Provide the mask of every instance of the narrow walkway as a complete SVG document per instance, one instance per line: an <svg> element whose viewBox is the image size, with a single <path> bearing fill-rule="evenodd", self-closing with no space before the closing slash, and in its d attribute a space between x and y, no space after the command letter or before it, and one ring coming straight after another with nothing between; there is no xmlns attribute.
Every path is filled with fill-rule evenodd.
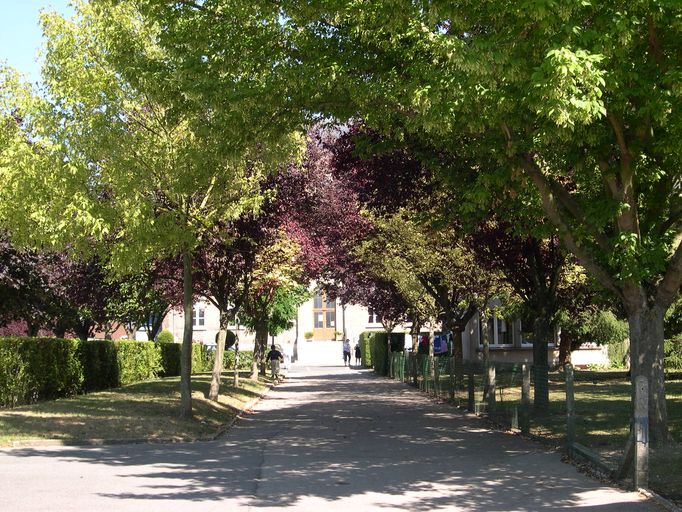
<svg viewBox="0 0 682 512"><path fill-rule="evenodd" d="M483 421L463 415L451 408L429 402L414 389L375 376L369 371L342 367L334 345L323 353L334 356L325 362L308 354L291 371L288 379L272 391L253 413L242 420L223 438L211 443L112 446L83 448L65 447L8 450L0 453L0 494L3 498L2 510L23 511L61 510L186 511L285 510L326 512L331 511L409 510L534 511L579 508L586 511L660 510L653 504L644 502L637 495L610 488L579 473L574 467L560 462L560 454L545 452L540 446L517 437L487 430Z"/></svg>

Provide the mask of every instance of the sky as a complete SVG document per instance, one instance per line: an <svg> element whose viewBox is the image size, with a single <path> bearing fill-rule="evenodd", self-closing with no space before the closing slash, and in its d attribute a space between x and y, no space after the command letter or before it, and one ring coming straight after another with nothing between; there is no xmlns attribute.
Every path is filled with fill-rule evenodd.
<svg viewBox="0 0 682 512"><path fill-rule="evenodd" d="M42 34L39 24L39 14L41 10L53 10L69 16L73 11L69 4L69 0L0 0L0 60L24 74L32 84L40 80L40 64L37 59L38 51L42 43Z"/></svg>

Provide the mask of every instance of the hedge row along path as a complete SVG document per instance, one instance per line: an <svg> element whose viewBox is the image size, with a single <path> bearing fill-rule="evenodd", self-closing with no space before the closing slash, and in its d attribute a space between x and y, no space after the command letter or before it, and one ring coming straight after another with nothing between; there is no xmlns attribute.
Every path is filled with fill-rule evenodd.
<svg viewBox="0 0 682 512"><path fill-rule="evenodd" d="M581 474L572 466L561 462L559 453L546 451L542 446L518 437L488 429L485 422L444 405L429 402L414 389L373 375L371 371L342 367L340 344L303 344L301 361L293 367L287 380L274 389L256 407L253 413L238 422L224 437L208 443L112 445L97 447L57 447L13 449L0 452L0 492L5 510L73 510L128 511L151 510L178 511L275 510L346 511L397 510L423 511L444 510L553 510L565 508L599 511L660 510L638 494L617 490Z"/></svg>

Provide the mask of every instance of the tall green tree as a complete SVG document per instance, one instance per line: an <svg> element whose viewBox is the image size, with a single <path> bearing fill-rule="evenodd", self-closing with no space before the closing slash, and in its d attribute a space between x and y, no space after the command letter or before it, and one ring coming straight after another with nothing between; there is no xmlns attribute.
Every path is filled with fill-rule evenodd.
<svg viewBox="0 0 682 512"><path fill-rule="evenodd" d="M454 146L495 166L478 167L490 186L504 187L512 180L539 193L545 215L557 228L563 243L601 284L618 297L627 313L630 330L632 376L645 375L650 383L649 411L653 438L660 441L668 438L663 372L663 314L677 295L682 279L682 212L679 132L682 126L680 103L682 24L679 7L667 2L581 2L567 3L449 2L333 1L315 4L291 0L281 5L292 48L299 52L301 64L297 77L307 77L316 107L342 119L359 114L372 126L398 138L407 132L421 135L449 150Z"/></svg>
<svg viewBox="0 0 682 512"><path fill-rule="evenodd" d="M45 90L43 99L30 98L21 105L24 139L15 138L11 151L27 153L26 146L38 141L42 147L33 150L26 163L21 162L3 168L13 186L5 202L18 204L31 222L30 226L16 213L8 220L19 219L11 229L27 242L69 245L75 252L88 250L92 240L105 242L108 263L115 273L128 273L140 267L146 260L181 255L183 263L185 326L183 338L181 377L181 416L191 417L191 325L193 253L203 236L217 221L234 219L245 212L256 213L262 201L260 183L271 163L290 158L297 150L300 140L286 131L259 132L261 127L273 125L272 120L252 116L250 102L230 104L230 112L243 121L236 133L230 117L203 102L189 100L186 91L180 90L176 78L180 64L158 44L162 30L159 24L147 23L130 1L98 7L79 3L75 19L67 20L55 14L44 15L42 21L46 39Z"/></svg>

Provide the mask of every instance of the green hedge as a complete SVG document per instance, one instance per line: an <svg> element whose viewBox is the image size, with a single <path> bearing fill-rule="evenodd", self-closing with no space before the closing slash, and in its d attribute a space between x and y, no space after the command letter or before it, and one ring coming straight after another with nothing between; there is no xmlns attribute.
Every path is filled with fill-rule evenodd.
<svg viewBox="0 0 682 512"><path fill-rule="evenodd" d="M250 371L253 361L253 351L239 351L239 370L246 371ZM224 368L227 370L233 370L234 366L235 350L229 350L225 352L224 363Z"/></svg>
<svg viewBox="0 0 682 512"><path fill-rule="evenodd" d="M359 337L359 342L361 349L362 363L363 367L370 368L372 367L371 342L374 333L368 332L362 332Z"/></svg>
<svg viewBox="0 0 682 512"><path fill-rule="evenodd" d="M388 375L388 355L387 344L388 340L386 332L377 332L371 337L370 348L372 363L375 372L381 375Z"/></svg>
<svg viewBox="0 0 682 512"><path fill-rule="evenodd" d="M8 407L106 389L163 376L178 376L180 372L181 345L174 343L157 343L145 341L84 341L53 338L0 337L0 407ZM211 372L215 356L204 345L194 344L192 350L192 373ZM240 369L249 369L254 355L250 352L240 352ZM233 369L235 351L228 351L225 360L226 368Z"/></svg>
<svg viewBox="0 0 682 512"><path fill-rule="evenodd" d="M14 337L12 338L0 338L0 406L7 407L33 402L43 399L53 399L78 393L83 387L83 368L78 355L79 341L47 338L28 338Z"/></svg>

